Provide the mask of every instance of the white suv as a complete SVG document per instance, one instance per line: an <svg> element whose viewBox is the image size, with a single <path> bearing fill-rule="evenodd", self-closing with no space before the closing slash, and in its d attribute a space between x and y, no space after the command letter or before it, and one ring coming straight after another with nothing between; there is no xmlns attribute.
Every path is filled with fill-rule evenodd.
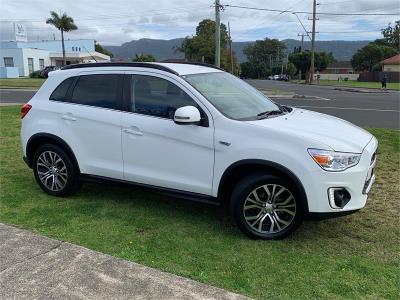
<svg viewBox="0 0 400 300"><path fill-rule="evenodd" d="M22 123L21 136L25 162L33 169L37 182L46 193L56 196L65 196L75 192L81 180L94 179L118 181L155 189L184 198L217 204L226 204L240 229L250 237L266 239L280 239L294 231L305 217L310 215L335 216L351 213L365 206L368 194L375 179L374 168L376 161L377 140L368 132L338 118L310 111L278 105L243 81L215 67L198 64L176 63L98 63L67 66L61 71L50 72L48 79L32 99L21 108Z"/></svg>

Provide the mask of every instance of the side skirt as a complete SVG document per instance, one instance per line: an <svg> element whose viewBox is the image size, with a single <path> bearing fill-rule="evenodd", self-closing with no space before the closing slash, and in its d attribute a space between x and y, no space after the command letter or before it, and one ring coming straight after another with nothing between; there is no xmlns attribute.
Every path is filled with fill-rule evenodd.
<svg viewBox="0 0 400 300"><path fill-rule="evenodd" d="M218 206L222 203L215 197L207 195L195 193L162 187L139 183L124 180L116 179L101 176L86 174L80 174L80 180L87 182L100 183L108 182L110 183L114 183L133 186L141 188L167 196L186 200L208 204Z"/></svg>

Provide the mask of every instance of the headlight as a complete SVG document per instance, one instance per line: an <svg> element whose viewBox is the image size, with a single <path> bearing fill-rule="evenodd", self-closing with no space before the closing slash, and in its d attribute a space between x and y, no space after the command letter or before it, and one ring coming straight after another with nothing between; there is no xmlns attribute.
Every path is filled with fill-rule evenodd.
<svg viewBox="0 0 400 300"><path fill-rule="evenodd" d="M308 149L308 152L314 160L319 166L325 170L330 171L342 171L354 166L357 165L361 157L361 154L353 153L338 152L325 150L313 149Z"/></svg>

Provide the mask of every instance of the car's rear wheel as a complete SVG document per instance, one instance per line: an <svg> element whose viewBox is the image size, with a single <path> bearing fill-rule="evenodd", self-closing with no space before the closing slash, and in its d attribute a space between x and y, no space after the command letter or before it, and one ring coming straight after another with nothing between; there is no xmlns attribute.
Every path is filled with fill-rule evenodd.
<svg viewBox="0 0 400 300"><path fill-rule="evenodd" d="M237 184L232 193L231 204L231 212L239 228L247 235L252 238L267 239L280 239L287 236L299 227L304 217L304 207L298 193L292 184L288 181L277 176L259 173L246 177Z"/></svg>
<svg viewBox="0 0 400 300"><path fill-rule="evenodd" d="M58 146L50 144L45 144L47 145L40 146L35 153L33 161L33 170L36 180L41 188L47 193L54 196L67 196L76 191L79 187L79 182L78 175L69 156Z"/></svg>

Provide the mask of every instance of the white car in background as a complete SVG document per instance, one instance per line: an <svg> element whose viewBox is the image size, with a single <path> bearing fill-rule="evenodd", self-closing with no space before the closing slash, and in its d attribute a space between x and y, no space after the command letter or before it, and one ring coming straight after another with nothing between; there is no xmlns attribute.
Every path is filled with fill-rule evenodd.
<svg viewBox="0 0 400 300"><path fill-rule="evenodd" d="M98 63L69 66L58 72L53 72L37 93L21 110L22 123L21 136L24 159L30 166L39 185L46 193L56 196L66 196L76 191L81 181L87 180L116 181L138 185L188 199L227 205L239 228L251 238L272 239L283 238L295 230L308 215L337 216L354 212L364 207L371 187L375 179L374 168L376 161L377 140L368 132L338 118L310 111L278 105L243 81L217 68L198 64L176 63Z"/></svg>

